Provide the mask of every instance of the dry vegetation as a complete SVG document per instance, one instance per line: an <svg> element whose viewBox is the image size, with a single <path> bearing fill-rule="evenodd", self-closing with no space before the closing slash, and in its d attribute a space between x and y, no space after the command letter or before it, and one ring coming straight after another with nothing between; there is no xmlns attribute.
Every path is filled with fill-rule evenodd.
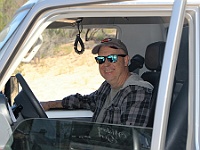
<svg viewBox="0 0 200 150"><path fill-rule="evenodd" d="M68 54L64 53L64 49L57 52L57 54L51 57L42 58L39 63L32 62L32 63L22 65L20 68L24 77L35 94L37 98L41 101L60 99L67 95L76 93L78 92L83 94L87 94L97 89L103 81L103 78L99 74L98 66L94 59L94 55L91 54L91 50L89 47L81 56L72 51ZM62 49L64 46L59 47Z"/></svg>

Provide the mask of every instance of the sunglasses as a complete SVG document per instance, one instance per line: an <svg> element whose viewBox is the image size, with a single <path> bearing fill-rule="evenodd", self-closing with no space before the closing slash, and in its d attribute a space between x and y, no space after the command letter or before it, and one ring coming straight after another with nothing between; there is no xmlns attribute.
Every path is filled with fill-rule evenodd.
<svg viewBox="0 0 200 150"><path fill-rule="evenodd" d="M99 64L103 64L105 61L107 57L107 59L108 61L112 63L113 63L117 62L118 58L118 56L123 57L127 56L125 55L127 54L111 54L113 55L103 56L99 56L95 57L96 62Z"/></svg>

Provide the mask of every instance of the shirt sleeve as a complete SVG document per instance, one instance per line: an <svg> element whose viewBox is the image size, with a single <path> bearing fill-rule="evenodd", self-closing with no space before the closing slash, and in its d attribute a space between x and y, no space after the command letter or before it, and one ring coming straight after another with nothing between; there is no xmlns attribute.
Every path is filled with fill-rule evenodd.
<svg viewBox="0 0 200 150"><path fill-rule="evenodd" d="M62 106L67 109L89 109L93 111L95 108L95 99L96 91L94 92L89 95L82 95L78 93L74 94L76 95L71 95L64 98L63 98L62 102Z"/></svg>

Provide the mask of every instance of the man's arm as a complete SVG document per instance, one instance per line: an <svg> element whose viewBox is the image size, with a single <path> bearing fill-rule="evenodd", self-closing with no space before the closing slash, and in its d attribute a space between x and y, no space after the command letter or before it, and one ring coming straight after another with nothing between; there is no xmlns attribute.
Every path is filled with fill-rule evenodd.
<svg viewBox="0 0 200 150"><path fill-rule="evenodd" d="M44 110L48 110L52 108L57 108L74 109L89 109L93 111L95 110L96 106L97 95L100 95L97 93L105 94L105 92L102 93L102 91L107 91L108 93L109 86L107 82L103 82L99 89L92 93L88 95L82 95L78 93L66 97L61 100L54 101L42 102L41 103L42 107L43 105Z"/></svg>
<svg viewBox="0 0 200 150"><path fill-rule="evenodd" d="M46 111L52 108L57 108L74 109L91 109L91 107L95 107L94 97L95 93L94 95L95 92L91 93L90 95L86 95L82 96L82 95L78 93L74 95L71 95L66 97L61 100L54 101L42 102L40 103L45 111Z"/></svg>
<svg viewBox="0 0 200 150"><path fill-rule="evenodd" d="M63 100L51 101L45 102L41 102L41 104L44 110L46 111L52 108L57 108L74 109L81 109L79 108L86 109L91 109L91 107L95 107L94 98L94 93L92 93L89 95L81 96L83 95L76 93L78 94L68 96L62 99Z"/></svg>
<svg viewBox="0 0 200 150"><path fill-rule="evenodd" d="M52 108L63 108L62 104L62 100L58 100L56 101L52 101L44 102L40 102L40 103L45 111L46 111Z"/></svg>

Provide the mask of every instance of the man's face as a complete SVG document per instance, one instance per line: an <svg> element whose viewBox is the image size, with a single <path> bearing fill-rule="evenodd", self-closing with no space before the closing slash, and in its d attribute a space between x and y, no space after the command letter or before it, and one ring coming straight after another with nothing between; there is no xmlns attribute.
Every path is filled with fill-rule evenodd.
<svg viewBox="0 0 200 150"><path fill-rule="evenodd" d="M128 69L127 70L128 62L129 58L128 55L124 57L118 56L118 58L117 62L114 63L110 62L106 59L105 63L99 64L99 69L100 73L105 80L109 83L111 84L111 86L119 83L122 82L127 75ZM107 56L113 54L125 54L123 50L122 50L111 48L107 46L102 46L99 51L98 56Z"/></svg>

